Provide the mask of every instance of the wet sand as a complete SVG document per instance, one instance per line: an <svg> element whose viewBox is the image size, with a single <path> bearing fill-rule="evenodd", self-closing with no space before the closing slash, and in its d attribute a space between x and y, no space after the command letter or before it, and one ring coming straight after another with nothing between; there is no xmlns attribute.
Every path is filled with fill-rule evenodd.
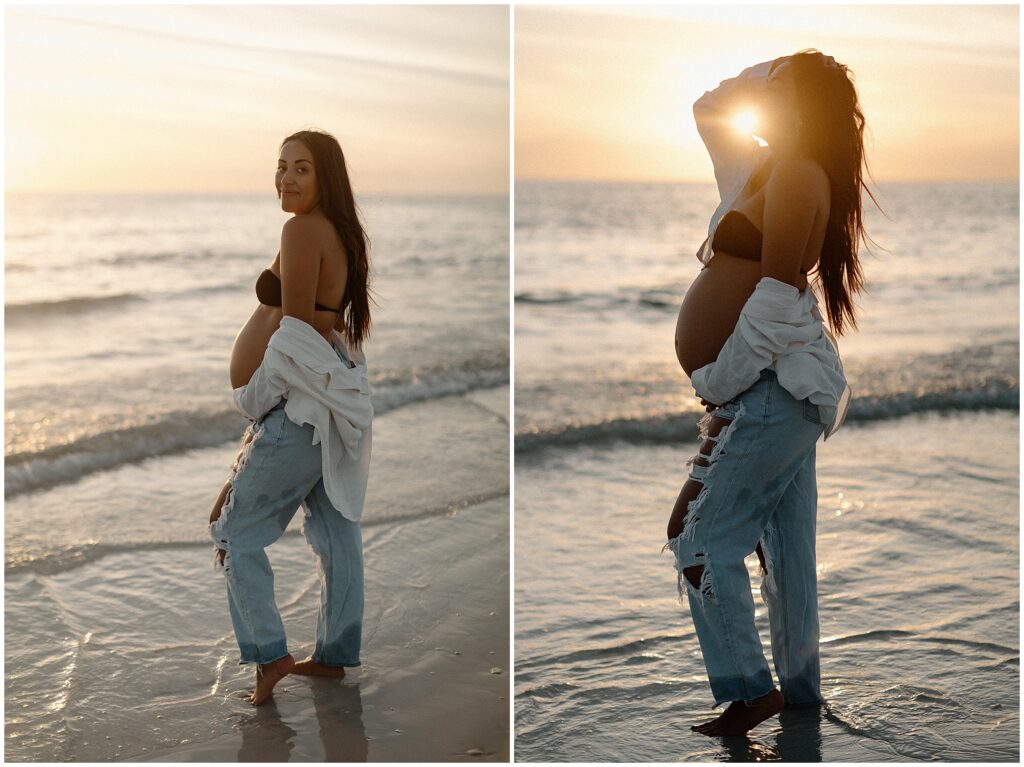
<svg viewBox="0 0 1024 767"><path fill-rule="evenodd" d="M507 761L510 747L508 385L411 404L385 413L374 422L374 454L363 525L366 588L361 667L343 681L290 676L277 685L273 703L254 709L246 700L254 679L254 665L241 666L228 612L223 575L212 571L212 545L204 534L206 515L238 446L234 443L155 458L15 499L36 511L75 508L79 525L88 525L98 543L78 557L58 557L7 570L5 586L5 758L14 761L234 761L242 760ZM276 600L287 631L289 650L298 661L312 652L320 588L313 557L299 531L301 511L282 538L267 550L274 570ZM153 476L160 476L160 501L152 502ZM63 527L50 534L59 541Z"/></svg>
<svg viewBox="0 0 1024 767"><path fill-rule="evenodd" d="M340 681L289 675L276 686L273 703L246 712L241 697L246 690L232 690L228 696L239 701L230 708L240 713L236 732L201 745L188 745L152 754L149 761L507 761L509 749L508 564L508 501L505 496L446 515L403 525L376 548L374 573L368 571L365 664L348 679Z"/></svg>

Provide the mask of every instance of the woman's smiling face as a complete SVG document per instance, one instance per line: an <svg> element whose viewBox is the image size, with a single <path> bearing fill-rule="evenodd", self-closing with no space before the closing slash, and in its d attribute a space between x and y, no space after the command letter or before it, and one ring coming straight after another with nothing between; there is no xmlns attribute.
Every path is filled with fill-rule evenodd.
<svg viewBox="0 0 1024 767"><path fill-rule="evenodd" d="M275 180L275 184L281 200L282 210L298 213L307 213L319 203L319 190L312 153L302 141L293 140L285 143L281 150Z"/></svg>

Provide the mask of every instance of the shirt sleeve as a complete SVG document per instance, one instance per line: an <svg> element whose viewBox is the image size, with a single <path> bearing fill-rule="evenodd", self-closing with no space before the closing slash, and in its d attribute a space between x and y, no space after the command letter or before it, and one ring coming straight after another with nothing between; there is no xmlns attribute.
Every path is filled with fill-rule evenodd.
<svg viewBox="0 0 1024 767"><path fill-rule="evenodd" d="M726 341L715 361L694 371L691 377L691 382L698 395L709 402L720 405L731 400L754 384L762 371L782 356L801 349L815 342L822 334L821 324L812 314L813 297L804 295L794 286L770 277L762 277L753 293L744 305L735 329Z"/></svg>
<svg viewBox="0 0 1024 767"><path fill-rule="evenodd" d="M752 166L756 163L760 149L756 139L737 130L733 122L735 111L742 106L742 98L754 92L761 91L766 87L769 73L776 59L772 59L746 68L738 76L722 81L715 89L706 92L693 104L693 112L698 132L711 157L721 199L725 200L735 196L740 191L736 186L746 180Z"/></svg>
<svg viewBox="0 0 1024 767"><path fill-rule="evenodd" d="M271 370L271 365L269 361L276 352L269 347L260 366L256 370L248 384L233 390L233 397L236 408L252 421L257 421L274 407L287 392L288 387L284 379Z"/></svg>

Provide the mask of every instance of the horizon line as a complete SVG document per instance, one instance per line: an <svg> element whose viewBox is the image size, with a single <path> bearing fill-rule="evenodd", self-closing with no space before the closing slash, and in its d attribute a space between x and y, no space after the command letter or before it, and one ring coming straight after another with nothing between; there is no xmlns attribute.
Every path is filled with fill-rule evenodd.
<svg viewBox="0 0 1024 767"><path fill-rule="evenodd" d="M105 195L109 196L140 195L195 196L237 196L266 197L271 200L277 201L276 195L263 192L223 190L219 191L159 190L87 190L61 189L4 189L4 195L61 195ZM508 196L509 189L502 189L497 191L423 191L401 190L375 190L358 193L357 197L402 196L415 197L455 197Z"/></svg>
<svg viewBox="0 0 1024 767"><path fill-rule="evenodd" d="M609 184L653 184L676 185L706 185L713 186L717 183L714 178L703 180L640 178L595 178L573 177L515 177L515 183L578 183ZM1006 183L1015 182L1019 184L1021 180L1019 175L1000 177L985 177L963 178L954 177L918 178L909 177L903 178L894 177L877 179L867 179L868 184L915 183Z"/></svg>

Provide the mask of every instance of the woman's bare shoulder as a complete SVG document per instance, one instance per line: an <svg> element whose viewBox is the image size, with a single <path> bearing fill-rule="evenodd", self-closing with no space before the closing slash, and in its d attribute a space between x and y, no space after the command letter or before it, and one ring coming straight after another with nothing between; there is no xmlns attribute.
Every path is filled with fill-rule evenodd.
<svg viewBox="0 0 1024 767"><path fill-rule="evenodd" d="M788 180L801 181L810 181L815 183L828 180L827 174L821 165L814 159L806 156L779 157L771 163L771 172L773 176L781 176Z"/></svg>
<svg viewBox="0 0 1024 767"><path fill-rule="evenodd" d="M289 237L297 239L318 239L322 237L325 219L313 214L298 214L292 216L283 223L282 230L282 237Z"/></svg>
<svg viewBox="0 0 1024 767"><path fill-rule="evenodd" d="M288 243L293 249L298 248L308 257L315 255L322 258L326 255L340 251L344 252L332 222L321 214L312 214L296 215L284 222L282 229L282 242ZM279 261L281 256L280 250L275 261Z"/></svg>
<svg viewBox="0 0 1024 767"><path fill-rule="evenodd" d="M780 158L773 164L766 188L787 199L813 201L817 202L818 207L826 209L830 206L831 188L829 177L823 167L812 158L801 156Z"/></svg>

